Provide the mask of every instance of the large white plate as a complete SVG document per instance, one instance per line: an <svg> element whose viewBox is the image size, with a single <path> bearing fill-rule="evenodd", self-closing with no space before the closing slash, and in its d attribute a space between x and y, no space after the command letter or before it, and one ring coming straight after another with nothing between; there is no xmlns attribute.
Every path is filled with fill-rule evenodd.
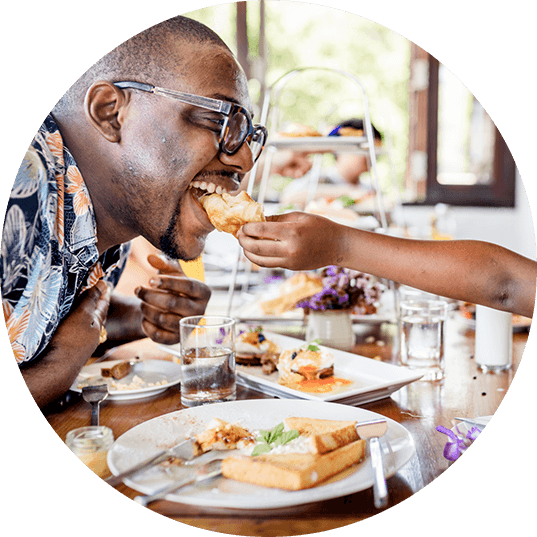
<svg viewBox="0 0 537 537"><path fill-rule="evenodd" d="M196 407L167 414L140 424L118 438L108 453L108 467L116 475L160 451L204 430L211 419L216 417L232 423L237 422L251 430L269 429L282 422L284 418L292 416L326 419L363 421L381 417L376 413L362 409L331 403L307 401L255 400L243 400ZM365 460L328 481L313 488L299 491L286 491L247 484L220 477L213 479L206 483L188 487L167 496L168 500L200 506L239 509L268 509L292 506L335 498L369 488L374 480L368 452ZM381 440L387 478L393 475L416 453L412 436L403 426L387 418L388 430ZM162 468L155 468L125 482L128 486L144 494L151 494L173 481L170 471Z"/></svg>
<svg viewBox="0 0 537 537"><path fill-rule="evenodd" d="M114 381L119 385L127 386L131 383L135 375L141 378L143 382L149 384L160 383L156 385L144 385L143 387L128 389L116 389L110 386L108 399L122 400L142 398L158 394L163 392L172 386L180 383L181 379L181 369L180 365L170 361L160 360L145 360L133 365L129 374L122 379ZM101 375L101 367L111 367L122 360L116 360L97 363L84 366L71 387L71 390L79 393L83 390L78 386L81 384L90 384L95 385L107 383L107 379L104 379Z"/></svg>
<svg viewBox="0 0 537 537"><path fill-rule="evenodd" d="M321 401L336 401L342 403L354 405L363 404L387 397L405 385L418 380L422 375L406 368L397 366L339 350L320 346L333 353L335 358L334 371L334 376L352 380L352 384L346 386L333 393L319 394L298 391L278 384L278 371L268 375L264 374L259 366L247 366L237 365L237 378L238 382L248 387L276 397L305 399ZM282 350L296 348L305 343L301 340L264 331L265 337L280 346Z"/></svg>

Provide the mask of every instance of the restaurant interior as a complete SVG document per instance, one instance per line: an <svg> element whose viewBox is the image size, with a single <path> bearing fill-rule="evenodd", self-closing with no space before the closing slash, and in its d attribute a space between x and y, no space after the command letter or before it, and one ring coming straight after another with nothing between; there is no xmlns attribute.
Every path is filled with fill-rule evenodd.
<svg viewBox="0 0 537 537"><path fill-rule="evenodd" d="M398 506L468 457L466 450L476 441L500 406L518 371L530 332L531 319L514 313L494 319L493 329L480 337L477 305L433 295L374 276L345 273L350 286L359 286L363 299L335 318L305 302L322 289L321 270L297 272L257 266L248 260L232 233L210 232L201 257L181 264L186 276L204 281L213 291L205 314L234 318L237 344L242 334L254 333L277 344L280 351L310 344L313 350L327 349L335 356L333 375L351 378L351 388L299 388L278 382L279 366L263 360L253 365L237 360L235 400L189 407L181 395L181 344L165 346L146 339L117 347L103 348L88 364L71 389L70 397L42 413L59 438L75 452L71 432L94 423L91 412L111 434L103 457L78 455L101 478L109 481L133 466L170 448L180 437L202 433L214 417L258 431L300 413L312 418L366 422L378 419L388 423L377 444L363 432L365 452L359 462L315 486L290 492L220 477L178 488L185 470L163 458L165 464L112 482L128 512L137 514L141 503L165 521L226 534L266 536L299 535L346 528ZM212 28L232 49L247 76L256 121L267 126L269 134L262 156L240 186L271 216L296 211L319 215L344 225L396 237L432 240L474 239L495 243L531 259L536 258L536 243L530 203L512 153L490 116L461 80L431 54L402 35L364 17L322 5L294 1L254 0L209 6L186 14ZM401 312L404 302L442 302L440 365L431 376L402 356L407 352ZM82 393L90 380L111 363L129 363L129 377L137 366L148 375L146 385L122 387L112 381L97 405ZM145 259L156 249L138 237L117 291L129 296L157 272ZM499 332L508 337L499 364L480 361L476 341L487 337L487 352L497 352ZM280 163L299 153L309 168L300 177L276 171ZM351 118L362 121L346 134L332 134L338 125ZM341 163L350 162L353 179L346 179ZM94 491L107 486L96 478ZM376 453L379 444L381 474Z"/></svg>

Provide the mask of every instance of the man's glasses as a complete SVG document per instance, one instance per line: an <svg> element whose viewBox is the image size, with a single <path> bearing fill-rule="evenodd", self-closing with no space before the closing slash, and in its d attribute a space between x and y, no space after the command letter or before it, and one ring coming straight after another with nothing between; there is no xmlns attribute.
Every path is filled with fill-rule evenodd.
<svg viewBox="0 0 537 537"><path fill-rule="evenodd" d="M254 125L248 111L243 107L233 103L202 96L180 92L133 81L114 82L118 88L131 88L175 99L187 104L218 112L225 116L221 121L221 130L218 139L220 150L227 155L233 155L238 152L244 142L248 142L254 162L259 158L267 138L267 129L261 125Z"/></svg>

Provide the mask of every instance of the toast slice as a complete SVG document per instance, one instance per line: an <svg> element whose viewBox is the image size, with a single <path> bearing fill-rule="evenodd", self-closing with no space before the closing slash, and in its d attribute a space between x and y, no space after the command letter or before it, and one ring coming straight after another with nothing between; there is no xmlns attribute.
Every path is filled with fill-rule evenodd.
<svg viewBox="0 0 537 537"><path fill-rule="evenodd" d="M310 449L311 453L323 454L346 445L359 439L355 427L356 421L326 420L301 417L290 417L283 420L287 428L291 430L297 430L301 436L309 437Z"/></svg>
<svg viewBox="0 0 537 537"><path fill-rule="evenodd" d="M300 490L313 487L363 459L365 452L365 440L357 440L323 455L308 453L265 454L254 457L229 457L223 460L222 467L223 475L228 478L267 487L289 490Z"/></svg>

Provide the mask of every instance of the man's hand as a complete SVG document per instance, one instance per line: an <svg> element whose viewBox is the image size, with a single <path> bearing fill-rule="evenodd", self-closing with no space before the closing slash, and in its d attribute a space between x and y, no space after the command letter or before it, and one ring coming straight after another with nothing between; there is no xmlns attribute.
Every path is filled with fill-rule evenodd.
<svg viewBox="0 0 537 537"><path fill-rule="evenodd" d="M51 346L56 347L65 345L70 346L76 345L78 349L87 353L87 358L91 357L96 348L99 344L101 329L105 323L111 295L111 291L105 281L101 280L94 286L80 296L78 304L60 324L51 340Z"/></svg>
<svg viewBox="0 0 537 537"><path fill-rule="evenodd" d="M211 294L209 287L200 281L186 277L180 267L179 262L165 259L154 255L149 255L148 260L153 267L158 269L158 275L150 279L150 287L140 287L136 289L135 294L141 301L141 309L143 317L142 327L147 336L158 343L169 344L176 344L179 340L179 322L181 318L194 315L200 315L204 313Z"/></svg>

